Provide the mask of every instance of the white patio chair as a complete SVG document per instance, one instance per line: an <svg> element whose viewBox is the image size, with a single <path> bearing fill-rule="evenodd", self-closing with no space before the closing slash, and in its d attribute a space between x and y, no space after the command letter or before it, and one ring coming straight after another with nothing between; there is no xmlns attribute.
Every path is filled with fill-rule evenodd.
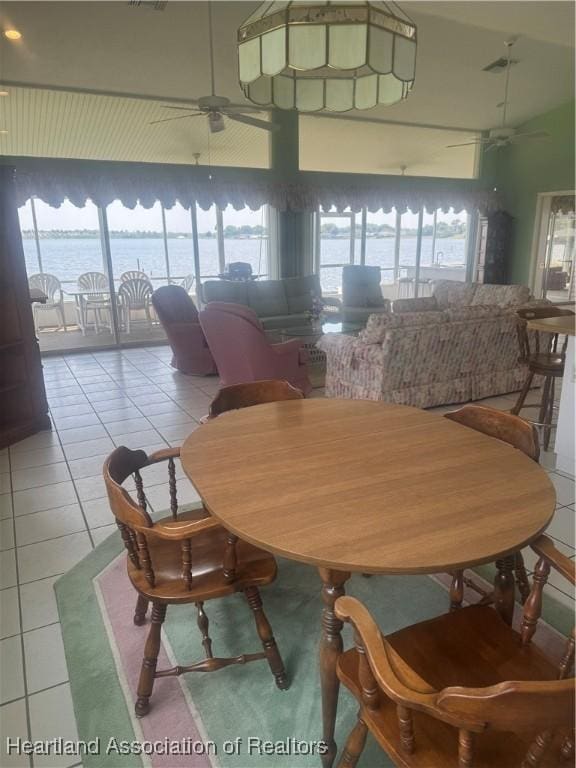
<svg viewBox="0 0 576 768"><path fill-rule="evenodd" d="M64 300L60 281L56 276L46 273L38 273L31 275L28 279L29 287L40 290L47 296L47 300L45 304L36 302L32 304L35 330L37 334L40 328L39 317L40 313L52 310L60 317L60 324L57 329L63 328L66 333L67 330L65 317Z"/></svg>
<svg viewBox="0 0 576 768"><path fill-rule="evenodd" d="M180 284L186 291L189 295L194 284L195 278L194 274L187 274Z"/></svg>
<svg viewBox="0 0 576 768"><path fill-rule="evenodd" d="M97 334L104 323L103 316L105 312L108 316L108 328L111 328L110 316L111 306L111 301L109 295L109 281L105 274L98 272L88 272L78 276L78 289L90 292L90 296L80 295L76 304L76 310L79 316L79 324L84 336L88 322L88 315L91 310L94 314L94 324Z"/></svg>
<svg viewBox="0 0 576 768"><path fill-rule="evenodd" d="M133 270L131 271L127 271L122 274L119 281L124 282L129 280L138 279L145 280L149 282L151 281L147 274L141 271L137 270Z"/></svg>
<svg viewBox="0 0 576 768"><path fill-rule="evenodd" d="M144 311L148 325L151 328L152 320L150 309L151 305L151 297L154 289L148 279L134 278L121 282L117 293L121 322L124 326L127 334L131 333L131 314L135 311Z"/></svg>

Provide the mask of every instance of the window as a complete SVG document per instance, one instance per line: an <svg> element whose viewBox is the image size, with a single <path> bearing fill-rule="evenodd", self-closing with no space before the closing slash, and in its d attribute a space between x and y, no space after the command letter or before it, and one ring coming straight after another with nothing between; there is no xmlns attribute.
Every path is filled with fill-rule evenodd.
<svg viewBox="0 0 576 768"><path fill-rule="evenodd" d="M166 256L164 244L161 203L157 202L152 208L146 209L139 205L132 209L126 208L119 200L107 206L107 217L114 278L115 282L119 282L122 275L129 271L144 272L156 287L167 282Z"/></svg>
<svg viewBox="0 0 576 768"><path fill-rule="evenodd" d="M552 212L549 217L548 226L543 288L544 297L554 302L559 303L573 301L575 293L574 286L574 266L576 251L576 217L574 212L565 213L559 212Z"/></svg>
<svg viewBox="0 0 576 768"><path fill-rule="evenodd" d="M371 213L365 210L358 214L349 213L321 212L316 215L316 239L315 250L316 270L320 275L323 292L329 295L342 293L342 267L347 264L363 264L380 267L383 296L390 299L429 295L432 289L432 282L440 279L465 280L468 257L468 213L455 214L452 209L446 213L439 210L431 214L406 212L400 215L397 211Z"/></svg>
<svg viewBox="0 0 576 768"><path fill-rule="evenodd" d="M268 209L264 206L255 212L245 208L236 211L231 205L222 210L213 205L207 212L197 208L197 220L200 270L201 280L214 279L225 272L229 263L242 262L250 264L254 276L265 277L269 276L268 246L269 242Z"/></svg>
<svg viewBox="0 0 576 768"><path fill-rule="evenodd" d="M194 284L192 280L196 274L194 259L194 245L191 212L178 203L169 209L164 209L164 216L166 236L166 248L167 258L165 258L166 270L166 282L174 284L183 284L187 287L193 288Z"/></svg>
<svg viewBox="0 0 576 768"><path fill-rule="evenodd" d="M356 249L356 216L352 213L346 212L341 214L320 212L317 216L317 264L320 271L321 284L323 292L329 295L341 294L341 286L342 266L355 263Z"/></svg>
<svg viewBox="0 0 576 768"><path fill-rule="evenodd" d="M48 302L46 306L34 305L34 318L42 351L79 348L96 345L105 346L115 343L109 309L102 308L97 319L93 310L85 316L77 293L78 279L84 274L89 272L102 274L103 285L109 285L108 271L102 248L97 207L90 201L81 209L66 201L58 208L52 208L41 200L33 199L20 209L20 219L28 277L36 282L38 273L49 276L43 279L49 281ZM90 337L86 325L83 320L90 321Z"/></svg>
<svg viewBox="0 0 576 768"><path fill-rule="evenodd" d="M29 275L43 271L39 235L37 231L37 221L34 203L30 198L25 205L19 209L19 216L27 274Z"/></svg>
<svg viewBox="0 0 576 768"><path fill-rule="evenodd" d="M387 213L380 211L376 213L366 212L366 230L365 261L366 265L381 266L382 283L393 284L397 278L397 268L395 268L395 257L397 242L398 214L394 211Z"/></svg>
<svg viewBox="0 0 576 768"><path fill-rule="evenodd" d="M178 204L167 210L158 201L148 210L139 205L131 210L117 200L101 210L91 203L80 209L66 202L57 210L38 200L31 199L19 211L28 276L49 273L56 278L61 289L65 323L61 321L60 305L36 310L41 349L70 349L165 340L165 334L155 315L151 302L151 290L130 301L122 278L125 273L141 273L154 289L170 283L183 285L198 304L198 281L218 277L230 262L239 261L249 263L256 278L269 276L268 231L268 208L234 210L231 206L220 212L214 205L207 212L197 208L191 211ZM101 307L85 310L90 297L80 291L79 278L87 272L97 273ZM135 282L130 288L140 289Z"/></svg>
<svg viewBox="0 0 576 768"><path fill-rule="evenodd" d="M267 208L263 207L255 212L245 208L237 212L229 205L222 213L222 220L224 240L225 265L235 262L243 262L251 264L253 274L262 277L267 277L269 272L268 265L268 233Z"/></svg>

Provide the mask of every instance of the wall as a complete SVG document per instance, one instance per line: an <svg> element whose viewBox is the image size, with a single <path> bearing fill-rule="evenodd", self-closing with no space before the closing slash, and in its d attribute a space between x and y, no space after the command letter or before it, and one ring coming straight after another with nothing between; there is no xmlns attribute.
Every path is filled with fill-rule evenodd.
<svg viewBox="0 0 576 768"><path fill-rule="evenodd" d="M519 127L518 132L543 130L550 134L547 139L523 141L492 153L493 158L499 158L495 167L491 161L487 164L484 180L493 179L503 194L505 207L514 218L512 254L508 282L528 284L530 276L530 265L532 241L535 221L537 194L542 192L575 190L575 164L574 100L545 114L536 117Z"/></svg>

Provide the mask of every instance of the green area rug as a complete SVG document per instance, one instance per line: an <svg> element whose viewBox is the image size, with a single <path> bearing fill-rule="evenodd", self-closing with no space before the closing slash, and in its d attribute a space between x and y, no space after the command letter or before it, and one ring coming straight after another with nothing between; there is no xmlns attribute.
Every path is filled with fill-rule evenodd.
<svg viewBox="0 0 576 768"><path fill-rule="evenodd" d="M321 737L321 711L318 660L321 603L319 579L315 568L280 559L278 580L261 594L291 681L289 691L278 691L265 661L227 668L211 674L192 673L181 677L157 679L149 715L138 721L133 714L134 692L148 626L136 627L131 623L136 596L126 576L123 550L119 534L112 535L55 584L79 737L89 743L82 762L90 768L151 765L169 768L210 766L302 768L321 765L317 752L310 754ZM385 633L445 612L448 602L446 591L437 581L424 576L364 578L354 574L346 590L366 603ZM206 603L215 655L232 655L260 650L254 623L244 598L239 595ZM159 668L190 663L203 655L194 606L168 608ZM346 690L341 689L336 736L340 748L355 721L357 706ZM359 763L359 768L393 765L371 739ZM136 754L142 745L154 745L152 754ZM345 648L351 644L351 630L346 626L344 636ZM264 742L277 742L272 757ZM187 750L190 754L164 754L168 751Z"/></svg>

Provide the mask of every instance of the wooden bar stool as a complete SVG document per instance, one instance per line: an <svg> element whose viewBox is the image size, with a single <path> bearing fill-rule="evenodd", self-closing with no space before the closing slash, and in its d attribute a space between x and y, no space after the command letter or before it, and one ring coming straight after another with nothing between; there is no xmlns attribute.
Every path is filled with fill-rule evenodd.
<svg viewBox="0 0 576 768"><path fill-rule="evenodd" d="M538 318L574 315L573 311L550 305L520 310L516 313L517 319L517 330L520 349L520 361L528 367L527 378L511 413L517 415L524 407L539 407L524 405L535 375L542 376L544 380L538 420L533 423L543 428L543 448L548 451L551 432L556 380L564 375L564 364L567 341L567 336L560 350L558 347L560 334L541 334L537 331L528 331L527 321Z"/></svg>

